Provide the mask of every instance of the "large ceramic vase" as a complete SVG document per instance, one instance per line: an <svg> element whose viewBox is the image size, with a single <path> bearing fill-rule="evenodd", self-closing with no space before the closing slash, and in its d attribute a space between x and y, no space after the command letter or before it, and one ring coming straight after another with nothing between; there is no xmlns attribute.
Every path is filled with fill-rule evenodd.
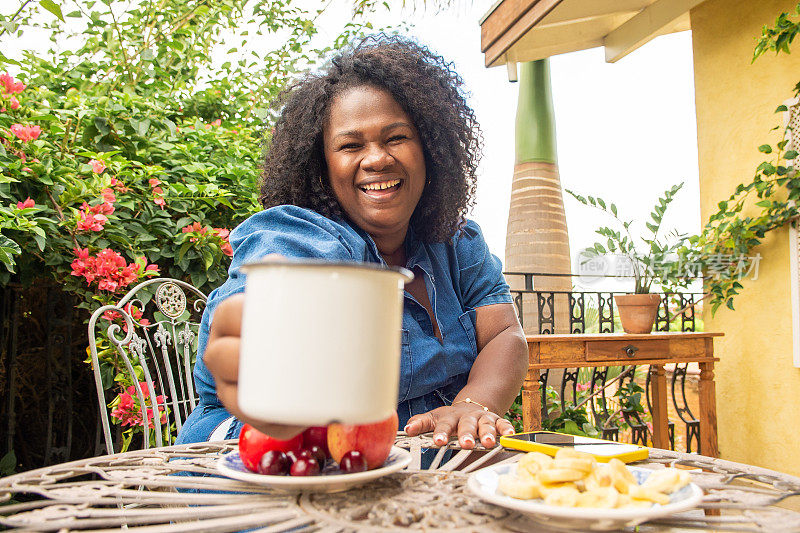
<svg viewBox="0 0 800 533"><path fill-rule="evenodd" d="M661 295L657 294L628 294L624 295L615 295L615 300L619 313L620 319L624 332L631 334L646 334L652 331L661 301Z"/></svg>

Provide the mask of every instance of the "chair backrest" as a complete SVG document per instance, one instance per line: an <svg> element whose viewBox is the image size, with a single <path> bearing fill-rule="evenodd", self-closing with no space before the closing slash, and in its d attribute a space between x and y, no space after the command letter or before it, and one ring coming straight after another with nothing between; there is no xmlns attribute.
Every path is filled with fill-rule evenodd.
<svg viewBox="0 0 800 533"><path fill-rule="evenodd" d="M88 325L89 348L96 385L100 416L107 453L114 454L116 442L118 451L138 447L144 448L171 444L186 418L197 404L192 375L196 355L199 324L207 296L187 282L168 278L158 278L143 282L134 287L115 305L104 305L92 314ZM112 439L112 422L116 436Z"/></svg>

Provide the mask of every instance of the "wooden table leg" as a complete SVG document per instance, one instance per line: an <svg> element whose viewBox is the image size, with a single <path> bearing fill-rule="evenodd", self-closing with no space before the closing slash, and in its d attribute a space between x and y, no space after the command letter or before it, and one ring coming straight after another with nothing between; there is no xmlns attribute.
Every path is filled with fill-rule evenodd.
<svg viewBox="0 0 800 533"><path fill-rule="evenodd" d="M699 453L711 457L719 457L717 429L716 400L715 392L714 371L714 362L707 363L699 363L700 373L699 387L700 433L700 448Z"/></svg>
<svg viewBox="0 0 800 533"><path fill-rule="evenodd" d="M667 389L664 365L652 365L653 373L651 376L652 398L653 403L652 408L653 438L653 446L657 448L670 449L668 429L667 396Z"/></svg>
<svg viewBox="0 0 800 533"><path fill-rule="evenodd" d="M532 431L541 429L541 402L539 378L540 374L539 370L529 368L522 389L522 407L523 427L524 431Z"/></svg>

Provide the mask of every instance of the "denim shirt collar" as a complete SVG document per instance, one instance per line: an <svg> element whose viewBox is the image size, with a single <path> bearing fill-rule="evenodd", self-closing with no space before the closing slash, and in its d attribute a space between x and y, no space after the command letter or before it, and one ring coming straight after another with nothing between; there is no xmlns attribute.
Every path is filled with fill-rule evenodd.
<svg viewBox="0 0 800 533"><path fill-rule="evenodd" d="M412 224L409 224L404 243L406 255L406 268L412 271L417 265L427 276L432 277L432 263L426 247L423 242L419 239L414 229ZM363 238L367 245L368 249L375 260L383 265L387 265L379 251L376 244L370 235L360 227L350 224L348 220L346 223Z"/></svg>

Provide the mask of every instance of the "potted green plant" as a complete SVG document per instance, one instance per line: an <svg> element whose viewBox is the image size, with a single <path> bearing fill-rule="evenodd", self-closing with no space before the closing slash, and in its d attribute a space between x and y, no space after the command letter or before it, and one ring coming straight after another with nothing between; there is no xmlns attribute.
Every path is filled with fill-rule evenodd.
<svg viewBox="0 0 800 533"><path fill-rule="evenodd" d="M650 219L645 224L648 231L638 238L644 246L636 242L630 231L633 221L625 221L619 217L616 205L592 196L584 197L570 190L565 191L583 204L600 210L610 215L621 227L620 231L609 227L600 227L594 231L607 240L597 243L581 252L585 261L609 254L619 254L630 262L635 283L633 294L614 295L623 329L626 333L648 333L652 330L661 300L660 294L650 294L651 285L656 281L662 286L676 287L685 283L685 278L681 278L680 269L675 267L673 257L683 241L683 236L674 230L665 236L661 236L662 223L665 211L683 185L681 183L670 188L659 198L650 215Z"/></svg>

